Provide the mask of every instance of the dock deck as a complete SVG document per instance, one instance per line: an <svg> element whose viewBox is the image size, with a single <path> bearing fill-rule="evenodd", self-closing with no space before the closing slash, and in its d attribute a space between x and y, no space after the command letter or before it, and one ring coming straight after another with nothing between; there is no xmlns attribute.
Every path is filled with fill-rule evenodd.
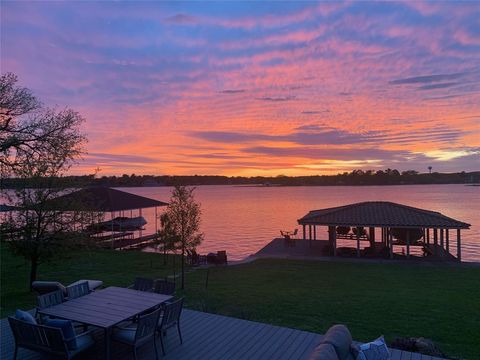
<svg viewBox="0 0 480 360"><path fill-rule="evenodd" d="M159 357L166 360L209 359L268 359L285 360L308 359L310 354L321 339L323 335L304 331L202 312L184 309L181 319L181 326L184 343L180 344L175 328L169 331L166 338L166 356ZM1 319L1 330L0 359L12 359L14 348L14 340L7 319ZM439 358L393 349L391 349L392 360L442 360ZM103 359L104 340L102 331L93 333L97 341L96 348L91 354L85 354L84 358L90 358ZM112 359L124 360L133 358L131 352L121 344L115 343L112 349ZM138 359L155 359L153 345L147 344L138 350ZM33 360L46 358L38 354L24 349L19 349L18 359ZM159 343L159 354L161 354Z"/></svg>
<svg viewBox="0 0 480 360"><path fill-rule="evenodd" d="M317 258L334 259L326 250L329 243L327 240L314 240L292 239L288 247L284 238L275 238L252 256L256 258L309 258L313 259ZM435 244L427 244L430 256L420 256L417 254L412 254L409 260L428 261L453 261L458 262L457 258L443 249L441 246L437 245L435 250ZM365 254L362 248L360 259L381 259L390 260L387 252L382 253L383 244L377 242L374 254ZM357 258L355 247L356 242L352 242L352 254L349 256L341 256L338 248L336 258ZM393 259L407 260L406 256L395 252ZM396 250L401 245L395 245Z"/></svg>

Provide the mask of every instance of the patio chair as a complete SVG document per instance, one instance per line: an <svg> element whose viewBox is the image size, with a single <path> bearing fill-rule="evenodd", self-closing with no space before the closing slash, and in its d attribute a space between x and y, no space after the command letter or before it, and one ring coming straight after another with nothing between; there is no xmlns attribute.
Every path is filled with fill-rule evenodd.
<svg viewBox="0 0 480 360"><path fill-rule="evenodd" d="M37 296L37 309L44 309L61 303L65 301L65 298L63 293L61 290L57 290L46 294Z"/></svg>
<svg viewBox="0 0 480 360"><path fill-rule="evenodd" d="M37 304L35 317L40 319L42 323L51 318L46 315L39 316L38 311L39 310L45 309L55 305L63 303L65 300L65 298L62 290L57 290L52 292L45 294L37 296Z"/></svg>
<svg viewBox="0 0 480 360"><path fill-rule="evenodd" d="M136 351L138 347L142 346L152 339L154 347L156 359L158 359L158 352L156 344L156 330L160 313L160 309L157 309L149 313L143 315L139 315L136 322L124 327L117 327L113 329L112 340L131 346L133 350L134 359L137 359L137 355Z"/></svg>
<svg viewBox="0 0 480 360"><path fill-rule="evenodd" d="M62 283L55 281L33 281L32 284L32 290L34 291L39 295L47 294L56 290L62 290L64 296L67 296L67 292L66 288ZM79 280L69 285L71 286L87 281L89 285L89 289L92 291L102 286L103 286L103 281L97 280Z"/></svg>
<svg viewBox="0 0 480 360"><path fill-rule="evenodd" d="M165 304L163 312L158 322L157 332L158 330L160 337L163 356L165 352L163 340L163 336L169 328L176 326L177 328L181 344L183 344L183 341L180 328L180 320L181 312L183 307L184 297L177 300L166 304Z"/></svg>
<svg viewBox="0 0 480 360"><path fill-rule="evenodd" d="M42 353L56 358L71 359L91 348L95 343L90 331L79 334L71 338L65 338L61 329L56 327L52 327L28 322L17 319L13 317L7 317L15 340L15 347L13 359L17 359L18 348L23 348ZM74 350L69 345L73 341L77 342Z"/></svg>
<svg viewBox="0 0 480 360"><path fill-rule="evenodd" d="M154 286L154 280L150 278L136 277L133 284L127 288L142 291L151 292Z"/></svg>
<svg viewBox="0 0 480 360"><path fill-rule="evenodd" d="M67 287L67 292L69 300L77 298L86 295L90 293L90 289L87 281L86 281L73 285Z"/></svg>
<svg viewBox="0 0 480 360"><path fill-rule="evenodd" d="M38 311L44 309L63 303L66 300L61 290L57 290L50 293L42 295L37 296L37 302L36 315L35 317L39 319L41 323L43 323L53 318L45 314L39 316ZM89 328L87 325L75 322L73 322L74 327L82 327L85 331Z"/></svg>
<svg viewBox="0 0 480 360"><path fill-rule="evenodd" d="M176 284L165 279L165 280L161 279L157 279L156 281L155 279L153 290L155 293L167 295L174 295L175 291Z"/></svg>

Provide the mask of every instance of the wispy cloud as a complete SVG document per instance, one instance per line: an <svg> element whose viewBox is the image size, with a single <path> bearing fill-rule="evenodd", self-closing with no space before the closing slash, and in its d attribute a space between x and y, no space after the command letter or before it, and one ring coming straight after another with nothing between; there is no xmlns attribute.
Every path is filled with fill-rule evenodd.
<svg viewBox="0 0 480 360"><path fill-rule="evenodd" d="M167 23L178 24L186 25L184 24L194 24L198 22L197 18L193 16L185 14L180 13L166 18L163 20Z"/></svg>
<svg viewBox="0 0 480 360"><path fill-rule="evenodd" d="M451 87L460 84L456 82L450 82L448 83L440 83L425 85L418 87L417 90L427 90L442 89Z"/></svg>
<svg viewBox="0 0 480 360"><path fill-rule="evenodd" d="M120 154L98 153L88 153L87 158L90 161L94 160L97 161L116 163L127 163L142 164L140 163L150 164L158 162L159 160L151 157L135 155Z"/></svg>
<svg viewBox="0 0 480 360"><path fill-rule="evenodd" d="M451 74L442 74L428 75L411 77L390 81L389 83L393 85L409 84L413 84L439 82L449 80L455 80L464 77L467 73L455 73Z"/></svg>
<svg viewBox="0 0 480 360"><path fill-rule="evenodd" d="M294 100L297 98L294 96L287 96L283 97L257 97L256 100L266 101L275 102L282 102L287 101Z"/></svg>
<svg viewBox="0 0 480 360"><path fill-rule="evenodd" d="M329 113L331 111L329 110L305 110L301 112L302 114L307 115L313 115L325 113Z"/></svg>
<svg viewBox="0 0 480 360"><path fill-rule="evenodd" d="M243 93L247 91L244 89L224 89L226 90L219 91L220 93L227 94L232 94Z"/></svg>

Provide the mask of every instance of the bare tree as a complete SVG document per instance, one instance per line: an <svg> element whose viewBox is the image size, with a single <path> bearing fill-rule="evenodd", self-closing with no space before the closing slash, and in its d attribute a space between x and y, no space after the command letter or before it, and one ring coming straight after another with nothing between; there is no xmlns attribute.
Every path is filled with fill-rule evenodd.
<svg viewBox="0 0 480 360"><path fill-rule="evenodd" d="M185 255L187 251L194 250L203 241L203 233L200 232L201 214L201 209L200 204L195 201L194 194L194 188L188 188L184 186L176 186L173 191L169 204L164 215L167 217L170 236L175 236L178 241L178 247L181 251L181 288L184 289L185 281Z"/></svg>
<svg viewBox="0 0 480 360"><path fill-rule="evenodd" d="M70 109L65 109L58 111L51 109L45 109L29 89L17 86L17 76L11 73L0 75L0 164L2 168L2 176L10 175L13 171L18 172L26 159L32 162L40 160L56 168L60 167L80 154L78 145L82 143L85 139L81 133L75 130L83 120L78 113ZM63 157L58 155L63 152Z"/></svg>
<svg viewBox="0 0 480 360"><path fill-rule="evenodd" d="M65 193L67 185L62 177L79 158L82 153L82 147L86 140L80 129L84 119L79 113L67 108L59 111L43 108L28 89L16 87L17 77L11 73L0 77L0 163L2 167L2 177L7 175L12 176L26 184L34 184L33 188L20 187L7 194L12 204L19 209L10 219L8 225L8 244L14 253L24 257L31 262L30 285L36 278L38 266L42 261L48 260L67 245L67 239L74 239L80 233L75 230L87 221L88 213L80 211L61 211L50 206L51 199Z"/></svg>

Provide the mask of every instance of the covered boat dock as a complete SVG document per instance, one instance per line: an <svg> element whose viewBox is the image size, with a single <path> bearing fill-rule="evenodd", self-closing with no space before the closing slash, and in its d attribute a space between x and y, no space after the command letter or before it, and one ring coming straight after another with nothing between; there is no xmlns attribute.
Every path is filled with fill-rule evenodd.
<svg viewBox="0 0 480 360"><path fill-rule="evenodd" d="M435 261L461 261L462 257L461 231L470 228L469 224L450 218L438 212L422 209L391 202L376 201L357 203L311 211L297 221L303 227L300 235L292 236L298 232L291 232L282 238L274 239L256 253L253 257L297 258L318 259L335 257L339 258L400 259Z"/></svg>
<svg viewBox="0 0 480 360"><path fill-rule="evenodd" d="M438 212L421 209L396 203L395 202L362 202L342 206L311 211L297 221L303 228L303 240L308 240L310 248L313 241L317 241L317 227L327 227L328 231L327 251L334 256L338 256L337 241L340 239L353 241L357 258L361 256L361 242L366 240L369 244L363 253L377 255L387 252L387 257L394 258L395 246L401 246L403 252L406 248L405 258L411 258L411 247L421 247L424 256L461 261L461 229L469 229L470 225L446 216ZM451 242L451 231L456 232L456 247Z"/></svg>
<svg viewBox="0 0 480 360"><path fill-rule="evenodd" d="M110 220L97 223L93 223L85 229L81 230L89 233L92 239L96 240L102 246L114 249L129 248L142 246L155 239L158 229L158 221L157 208L167 206L168 203L119 190L107 187L91 187L78 190L62 196L53 199L46 205L54 211L76 211L105 214L110 214ZM155 208L155 220L154 233L148 234L143 234L143 226L147 223L142 216L142 209Z"/></svg>

